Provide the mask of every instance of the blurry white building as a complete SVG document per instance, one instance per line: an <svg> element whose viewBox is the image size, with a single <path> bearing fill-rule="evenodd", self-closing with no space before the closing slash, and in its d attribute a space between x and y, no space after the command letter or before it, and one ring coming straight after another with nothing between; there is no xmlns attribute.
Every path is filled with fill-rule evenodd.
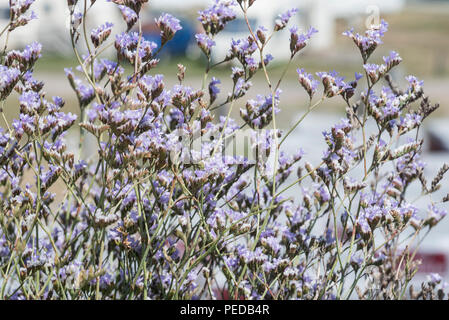
<svg viewBox="0 0 449 320"><path fill-rule="evenodd" d="M8 43L8 48L21 48L34 41L38 41L42 43L46 51L53 51L64 54L72 52L70 41L69 30L70 15L66 0L36 0L29 9L34 11L38 18L30 21L28 25L18 28L11 33ZM113 23L118 30L124 29L125 25L119 11L117 10L116 5L105 0L98 0L92 8L88 10L88 22L89 30L107 21ZM9 6L8 1L1 0L0 3L0 30L9 22ZM81 12L84 1L80 1L81 6L76 9Z"/></svg>
<svg viewBox="0 0 449 320"><path fill-rule="evenodd" d="M320 51L333 45L335 34L335 19L340 18L350 18L355 16L368 19L372 15L381 15L401 10L405 4L405 0L269 0L257 0L249 11L252 21L256 26L263 25L270 29L278 15L293 7L299 8L299 13L293 23L298 24L303 30L312 25L320 31L319 36L315 36L310 47ZM35 11L39 19L30 22L28 26L20 28L12 34L9 43L11 47L21 47L35 40L42 42L47 50L53 50L63 53L69 53L71 49L68 34L69 13L66 0L36 0L31 8ZM117 30L123 30L125 25L115 4L102 0L97 0L94 6L88 12L89 27L94 27L107 21L113 22ZM146 10L155 10L171 12L181 12L194 11L204 8L213 2L211 0L151 0ZM247 31L244 24L236 21L232 30L225 30L217 41L217 47L229 46L229 39L246 37ZM7 24L9 12L8 1L0 1L0 29ZM277 57L282 59L281 51L278 45L281 40L286 40L281 37L274 37L272 47L274 54L278 51Z"/></svg>
<svg viewBox="0 0 449 320"><path fill-rule="evenodd" d="M251 19L255 26L263 25L270 29L278 15L291 8L298 8L299 12L293 22L306 29L310 26L314 26L320 32L311 43L311 47L317 50L329 48L334 43L335 35L335 23L336 19L341 18L350 19L354 17L362 18L368 21L375 22L376 18L380 17L385 14L399 11L404 7L406 0L279 0L275 1L271 0L256 0L248 12ZM213 2L210 0L151 0L151 6L160 10L165 10L170 11L177 10L181 11L190 9L193 7L205 7ZM223 30L223 40L218 39L218 41L226 41L231 37L238 38L244 37L247 32L245 28L245 23L235 23L235 25L241 25L241 30ZM273 38L275 52L277 46ZM238 19L242 19L241 13ZM226 45L230 45L228 41Z"/></svg>

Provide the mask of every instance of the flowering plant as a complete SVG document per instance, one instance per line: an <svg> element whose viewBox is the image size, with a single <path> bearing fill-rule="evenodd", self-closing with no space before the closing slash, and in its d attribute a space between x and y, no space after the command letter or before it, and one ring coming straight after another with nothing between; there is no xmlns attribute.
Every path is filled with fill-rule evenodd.
<svg viewBox="0 0 449 320"><path fill-rule="evenodd" d="M204 299L229 298L262 299L348 299L356 294L363 299L445 298L444 283L436 274L418 292L407 289L417 269L415 244L418 235L429 232L447 213L440 203L429 198L438 189L448 166L444 166L429 185L424 176L419 131L424 120L439 107L424 94L422 81L410 75L405 91L396 87L389 72L402 61L394 51L379 65L369 61L389 26L385 21L362 34L345 32L360 50L364 68L349 82L335 72L320 72L315 76L300 67L297 71L299 83L309 95L308 109L287 133L279 131L275 116L280 110L282 78L274 80L266 66L274 59L265 49L276 32L290 33L288 68L317 31L312 27L304 33L288 23L296 8L278 16L273 30L249 25L247 13L256 0L216 0L198 16L204 31L196 35L197 44L208 60L201 89L185 85L186 66L178 65L178 84L168 89L163 76L153 71L159 62L159 53L182 27L179 20L166 12L156 20L161 39L160 46L143 38L140 13L147 0L114 0L126 23L127 31L112 35L112 23L106 22L87 33L86 16L96 0L68 0L71 43L80 67L64 70L78 100L79 116L64 112L64 100L60 97L46 98L43 82L33 79L33 67L41 55L42 46L35 41L22 51L4 49L0 57L0 100L3 106L14 90L19 94L20 116L9 125L1 109L5 127L0 132L0 299ZM323 133L327 146L320 163L303 162L304 150L289 154L280 148L296 127L326 99L343 99L346 105L346 117ZM210 55L216 44L214 39L236 15L241 10L248 27L248 38L234 39L224 60L214 64ZM10 0L10 21L0 35L8 38L10 33L36 16L28 13L34 0ZM218 78L208 79L211 68L229 63L232 89L221 102ZM226 146L245 129L253 157L226 153ZM253 76L260 71L265 76L268 93L245 101ZM407 189L417 182L430 203L426 213L412 205ZM70 150L66 139L71 128L79 131L79 150ZM116 48L115 62L101 56L108 47ZM241 102L241 120L230 119L232 109ZM214 110L229 107L228 115L215 119ZM86 150L87 136L95 141L95 152ZM352 101L363 81L367 81L357 101ZM83 40L87 51L83 54L79 48ZM125 65L132 65L132 72L127 75ZM387 84L376 91L382 80Z"/></svg>

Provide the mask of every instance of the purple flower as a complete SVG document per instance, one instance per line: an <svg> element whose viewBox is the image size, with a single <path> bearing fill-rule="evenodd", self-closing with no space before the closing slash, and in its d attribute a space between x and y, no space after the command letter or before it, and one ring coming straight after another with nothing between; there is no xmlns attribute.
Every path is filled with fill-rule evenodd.
<svg viewBox="0 0 449 320"><path fill-rule="evenodd" d="M412 93L417 93L422 91L422 88L424 84L424 81L418 79L417 77L411 75L406 77L406 80L409 82L410 86L409 92Z"/></svg>
<svg viewBox="0 0 449 320"><path fill-rule="evenodd" d="M94 90L90 85L85 85L80 79L76 78L71 68L64 68L65 72L69 82L75 91L76 93L81 107L85 107L86 106L93 100L95 95Z"/></svg>
<svg viewBox="0 0 449 320"><path fill-rule="evenodd" d="M321 202L324 203L329 201L330 199L330 194L327 187L325 187L321 186L318 191L319 191L320 199Z"/></svg>
<svg viewBox="0 0 449 320"><path fill-rule="evenodd" d="M42 104L40 95L38 93L31 91L25 91L19 98L20 105L22 113L26 113L32 115L34 115L40 108Z"/></svg>
<svg viewBox="0 0 449 320"><path fill-rule="evenodd" d="M234 99L235 98L238 98L244 96L249 89L251 88L252 84L252 82L250 81L246 81L242 78L238 78L236 82L235 87L233 94ZM231 94L229 94L229 98L231 98Z"/></svg>
<svg viewBox="0 0 449 320"><path fill-rule="evenodd" d="M0 66L0 101L6 99L9 95L17 83L19 79L20 74L20 70L16 68L9 68L5 66L1 65Z"/></svg>
<svg viewBox="0 0 449 320"><path fill-rule="evenodd" d="M220 91L218 87L217 88L217 84L220 84L221 82L220 80L214 77L213 77L210 83L209 84L210 103L211 105L216 100L217 96Z"/></svg>
<svg viewBox="0 0 449 320"><path fill-rule="evenodd" d="M22 14L28 10L30 6L34 3L35 0L11 0L10 3L10 8L14 13L18 15Z"/></svg>
<svg viewBox="0 0 449 320"><path fill-rule="evenodd" d="M243 64L245 63L245 59L253 54L257 49L257 44L250 38L246 38L248 39L240 39L236 40L232 39L231 42L231 49L229 55L231 57L237 57Z"/></svg>
<svg viewBox="0 0 449 320"><path fill-rule="evenodd" d="M320 72L316 73L317 76L321 78L324 88L324 94L329 98L343 93L346 89L350 88L350 86L344 82L344 77L339 76L338 72L335 71L327 73L328 72Z"/></svg>
<svg viewBox="0 0 449 320"><path fill-rule="evenodd" d="M247 56L245 58L245 63L248 68L253 72L255 72L257 69L259 64L258 64L254 58L255 57Z"/></svg>
<svg viewBox="0 0 449 320"><path fill-rule="evenodd" d="M100 46L110 35L112 30L113 24L108 22L104 23L106 24L101 25L97 28L96 28L91 31L91 38L92 42L96 48L97 47Z"/></svg>
<svg viewBox="0 0 449 320"><path fill-rule="evenodd" d="M5 257L6 257L10 254L9 245L8 247L8 242L4 234L3 235L3 231L0 231L0 258Z"/></svg>
<svg viewBox="0 0 449 320"><path fill-rule="evenodd" d="M160 28L161 32L161 45L165 44L165 43L173 38L176 32L182 29L181 25L179 20L171 15L166 13L164 13L157 19L155 19L157 26Z"/></svg>
<svg viewBox="0 0 449 320"><path fill-rule="evenodd" d="M123 58L127 59L130 63L134 64L136 57L137 52L137 48L139 41L139 34L136 32L131 32L129 33L121 33L116 36L115 45L119 59ZM153 56L153 50L157 48L157 44L151 41L141 39L139 49L138 56L142 61L146 61L150 60Z"/></svg>
<svg viewBox="0 0 449 320"><path fill-rule="evenodd" d="M430 226L428 227L432 227L439 223L447 214L447 212L445 209L439 208L435 205L431 204L433 205L429 205L428 210L428 217L423 224L428 225Z"/></svg>
<svg viewBox="0 0 449 320"><path fill-rule="evenodd" d="M138 17L135 11L129 7L123 5L119 5L118 7L120 10L122 14L122 16L125 21L127 25L127 31L129 31L134 25L137 22L138 18Z"/></svg>
<svg viewBox="0 0 449 320"><path fill-rule="evenodd" d="M365 36L355 33L353 29L344 32L343 35L347 36L352 39L359 49L361 53L365 63L377 47L378 45L382 44L382 39L385 34L388 30L388 23L382 20L380 26L374 26L370 29L365 32Z"/></svg>
<svg viewBox="0 0 449 320"><path fill-rule="evenodd" d="M383 57L383 59L386 65L387 65L387 69L389 70L400 63L402 60L402 59L397 52L393 51L391 51L389 55L390 56Z"/></svg>
<svg viewBox="0 0 449 320"><path fill-rule="evenodd" d="M262 245L263 246L270 250L276 255L279 251L281 248L281 246L279 240L273 236L269 236L265 237L262 237L260 241Z"/></svg>
<svg viewBox="0 0 449 320"><path fill-rule="evenodd" d="M198 45L202 51L207 55L205 56L209 56L211 51L212 47L216 45L215 41L212 40L207 34L203 33L200 33L195 35L196 40Z"/></svg>
<svg viewBox="0 0 449 320"><path fill-rule="evenodd" d="M242 261L247 264L257 261L262 263L268 260L268 256L267 255L263 253L262 248L258 247L253 251L250 251L249 249L242 246L239 246L237 250L239 256L241 260Z"/></svg>
<svg viewBox="0 0 449 320"><path fill-rule="evenodd" d="M298 28L297 26L293 26L290 30L290 51L292 56L293 56L307 45L307 41L311 38L313 34L318 33L318 32L319 31L312 27L310 27L307 33L303 34L298 34Z"/></svg>
<svg viewBox="0 0 449 320"><path fill-rule="evenodd" d="M278 113L281 110L278 108L279 102L279 96L282 91L278 89L274 97L271 94L267 96L257 95L256 99L252 99L247 102L245 109L241 109L240 112L242 118L251 128L256 129L261 129L266 126L271 122L273 113L272 108L274 107L274 113ZM274 101L274 106L273 105L273 99Z"/></svg>
<svg viewBox="0 0 449 320"><path fill-rule="evenodd" d="M372 84L374 84L387 73L388 69L387 70L387 66L383 65L371 64L366 64L363 66L368 75L370 80L371 80Z"/></svg>
<svg viewBox="0 0 449 320"><path fill-rule="evenodd" d="M26 46L22 54L23 59L28 63L32 65L41 55L42 46L41 44L37 42L33 42L32 44Z"/></svg>
<svg viewBox="0 0 449 320"><path fill-rule="evenodd" d="M318 87L319 83L319 81L314 78L312 74L307 73L304 69L299 69L298 67L297 71L299 79L299 82L306 91L311 99L315 93Z"/></svg>
<svg viewBox="0 0 449 320"><path fill-rule="evenodd" d="M146 75L141 78L138 83L139 88L146 98L148 102L156 99L163 93L164 85L165 87L163 80L164 79L163 75L159 74L158 74L154 76Z"/></svg>
<svg viewBox="0 0 449 320"><path fill-rule="evenodd" d="M398 125L399 130L403 132L406 132L411 130L415 128L420 125L422 120L422 116L418 114L414 113L407 113L406 115L402 117L401 115L400 120L400 121Z"/></svg>
<svg viewBox="0 0 449 320"><path fill-rule="evenodd" d="M206 9L198 12L199 16L198 19L201 23L206 34L210 34L214 35L223 30L227 22L234 20L236 17L235 13L232 8L238 4L233 0L214 0L214 3Z"/></svg>
<svg viewBox="0 0 449 320"><path fill-rule="evenodd" d="M9 32L20 26L24 26L30 21L38 18L33 10L28 17L26 14L31 5L36 1L34 0L10 0L10 19L11 23L9 27Z"/></svg>
<svg viewBox="0 0 449 320"><path fill-rule="evenodd" d="M256 31L255 33L257 37L257 38L263 45L266 41L267 37L266 32L269 30L264 26L259 26Z"/></svg>
<svg viewBox="0 0 449 320"><path fill-rule="evenodd" d="M358 217L356 225L358 230L357 230L365 239L369 237L371 233L371 229L369 224L364 216Z"/></svg>
<svg viewBox="0 0 449 320"><path fill-rule="evenodd" d="M25 72L32 68L35 63L41 56L42 45L36 41L31 44L26 46L22 52L15 50L9 52L6 57L5 62L6 66L11 66L19 68L21 72Z"/></svg>
<svg viewBox="0 0 449 320"><path fill-rule="evenodd" d="M362 253L360 252L355 252L351 257L350 262L352 267L357 271L362 265L364 261L364 257Z"/></svg>
<svg viewBox="0 0 449 320"><path fill-rule="evenodd" d="M131 9L137 14L139 14L140 11L143 4L149 1L147 0L107 0L108 2L112 2L118 4L119 6L119 7L123 5ZM94 2L92 1L91 1L92 3Z"/></svg>
<svg viewBox="0 0 449 320"><path fill-rule="evenodd" d="M266 65L270 64L268 63L270 62L275 58L270 54L266 54L266 55L264 59L264 64Z"/></svg>
<svg viewBox="0 0 449 320"><path fill-rule="evenodd" d="M61 168L56 166L50 165L48 169L48 171L42 173L40 177L41 183L41 191L45 192L49 187L55 183L58 178L60 173L62 170Z"/></svg>
<svg viewBox="0 0 449 320"><path fill-rule="evenodd" d="M97 82L101 81L103 77L107 74L110 75L123 73L123 68L119 66L118 65L117 63L106 59L101 59L100 61L96 60L94 60L94 73L95 79Z"/></svg>
<svg viewBox="0 0 449 320"><path fill-rule="evenodd" d="M278 31L284 29L287 25L289 21L298 11L298 9L297 8L293 8L286 11L286 12L279 15L279 19L276 20L275 31Z"/></svg>
<svg viewBox="0 0 449 320"><path fill-rule="evenodd" d="M437 273L432 273L428 276L429 282L436 284L438 284L442 281L442 277Z"/></svg>

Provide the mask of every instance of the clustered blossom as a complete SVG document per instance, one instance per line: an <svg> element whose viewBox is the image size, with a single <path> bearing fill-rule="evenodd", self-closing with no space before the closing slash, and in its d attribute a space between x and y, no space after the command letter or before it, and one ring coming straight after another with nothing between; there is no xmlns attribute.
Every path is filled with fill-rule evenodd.
<svg viewBox="0 0 449 320"><path fill-rule="evenodd" d="M422 92L422 87L424 83L424 81L418 79L414 76L407 76L406 79L409 82L410 86L410 94L417 94L421 92Z"/></svg>
<svg viewBox="0 0 449 320"><path fill-rule="evenodd" d="M119 66L116 62L106 59L101 59L99 60L95 59L94 62L94 73L95 79L98 83L100 81L107 75L111 76L121 74L124 72L123 68ZM79 69L77 66L77 70L81 72L83 71L81 67Z"/></svg>
<svg viewBox="0 0 449 320"><path fill-rule="evenodd" d="M396 52L390 52L381 66L366 61L380 42L388 24L368 30L365 37L348 31L361 51L370 89L360 89L360 100L354 101L361 74L356 73L353 80L348 82L335 71L317 73L318 78L298 67L298 80L309 96L309 112L324 99L339 98L346 102L346 117L322 133L326 146L319 165L307 161L307 153L297 144L292 154L281 145L292 131L265 130L281 110L281 82L268 93L245 99L252 86L250 79L274 58L261 49L269 40L266 28L260 27L245 39L232 39L226 59L231 72L229 79L207 78L212 65L208 65L202 89L191 87L184 82L186 67L178 64L177 84L170 86L166 76L152 72L160 60L155 59L157 45L131 31L146 0L112 0L122 12L129 29L112 37L118 59L111 60L79 51L80 66L64 69L78 100L79 116L65 111L62 97L47 98L43 83L33 78L33 67L41 54L42 46L35 42L22 50L6 51L0 62L0 100L5 101L14 89L18 94L17 109L19 114L6 129L0 128L0 265L11 265L2 269L0 299L321 299L352 298L355 293L362 299L390 299L400 297L419 266L411 257L415 235L434 227L448 214L444 204L434 201L434 192L440 188L449 166L443 165L429 184L424 177L425 164L420 156L423 142L416 133L425 118L438 108L424 94L423 82L412 76L407 77L408 87L403 92L394 85L388 72L402 60ZM215 0L211 6L199 13L204 32L196 35L197 44L209 59L215 44L213 37L236 17L234 6L250 7L255 1ZM432 273L419 292L410 291L412 298L445 298L443 279ZM161 31L161 49L181 28L178 20L167 13L155 20ZM408 191L411 183L421 183L423 196L433 198L426 210L415 206ZM90 39L97 49L112 35L112 24L106 23L90 31ZM316 31L312 28L301 36L294 27L290 30L292 59ZM16 17L23 15L33 1L10 1ZM293 9L279 16L274 31L284 29L297 10ZM365 277L383 286L381 291L358 287ZM86 17L73 11L77 0L68 0L72 18L80 22ZM233 104L241 105L239 120L231 117ZM239 147L239 141L248 147L242 155L228 152ZM321 100L314 102L320 79L324 88ZM214 109L229 107L228 116L216 116ZM219 86L229 84L232 90L221 95ZM88 37L89 33L77 33L72 25L72 37ZM383 77L388 85L379 89L374 86ZM368 120L378 124L372 131L367 124ZM358 108L362 105L366 108L362 119ZM122 62L133 64L133 68L123 68ZM240 136L244 127L248 127L248 135ZM402 247L403 239L413 239Z"/></svg>
<svg viewBox="0 0 449 320"><path fill-rule="evenodd" d="M118 5L119 9L121 7L119 6L124 6L132 10L138 15L140 12L143 5L149 1L150 0L108 0L106 1L112 2Z"/></svg>
<svg viewBox="0 0 449 320"><path fill-rule="evenodd" d="M387 67L387 70L391 70L393 67L398 65L402 60L402 59L397 52L393 51L391 51L389 55L390 56L383 57L383 59Z"/></svg>
<svg viewBox="0 0 449 320"><path fill-rule="evenodd" d="M251 38L246 38L248 39L236 39L238 40L232 39L231 42L231 47L230 51L228 55L230 57L237 57L239 61L243 64L247 63L247 60L251 58L253 53L257 50L257 45L255 41Z"/></svg>
<svg viewBox="0 0 449 320"><path fill-rule="evenodd" d="M319 84L319 81L314 78L312 74L307 73L304 69L300 69L298 68L297 70L299 82L301 85L306 91L311 99L313 98L314 94L315 94Z"/></svg>
<svg viewBox="0 0 449 320"><path fill-rule="evenodd" d="M278 90L274 96L270 94L271 95L266 96L258 95L254 101L254 99L248 100L245 106L245 109L241 109L240 112L242 119L252 128L261 129L265 127L271 122L273 115L273 110L275 114L281 110L278 108L281 90Z"/></svg>
<svg viewBox="0 0 449 320"><path fill-rule="evenodd" d="M347 36L352 39L359 49L365 62L366 62L371 55L378 46L383 43L382 39L388 30L388 23L382 19L379 26L373 25L370 29L366 31L365 35L361 35L358 33L354 33L354 29L349 30L344 32L343 35Z"/></svg>
<svg viewBox="0 0 449 320"><path fill-rule="evenodd" d="M290 50L292 58L297 52L298 52L304 48L307 44L307 41L310 40L313 35L319 31L312 27L311 26L307 32L307 33L302 34L298 34L298 28L297 26L293 26L289 31L290 31Z"/></svg>
<svg viewBox="0 0 449 320"><path fill-rule="evenodd" d="M218 79L216 78L214 76L209 84L210 103L211 105L216 100L217 96L220 91L217 85L221 83L222 82Z"/></svg>
<svg viewBox="0 0 449 320"><path fill-rule="evenodd" d="M284 29L287 25L289 21L298 11L298 9L296 8L291 8L284 13L280 14L278 19L276 20L275 29L273 30L278 31Z"/></svg>
<svg viewBox="0 0 449 320"><path fill-rule="evenodd" d="M216 42L211 39L208 35L203 33L200 33L195 35L196 40L199 47L204 53L207 56L209 56L212 48L216 45Z"/></svg>
<svg viewBox="0 0 449 320"><path fill-rule="evenodd" d="M425 224L427 224L431 227L435 226L437 223L447 215L447 211L445 209L439 208L435 205L429 205L429 215L425 222Z"/></svg>
<svg viewBox="0 0 449 320"><path fill-rule="evenodd" d="M176 32L182 29L181 24L180 26L180 21L171 15L166 13L164 13L157 19L155 19L157 26L160 28L161 32L161 45L165 44L165 43L173 38Z"/></svg>
<svg viewBox="0 0 449 320"><path fill-rule="evenodd" d="M266 34L268 30L265 26L259 26L256 31L255 33L257 37L257 40L261 42L263 44L265 44L267 40L267 34Z"/></svg>
<svg viewBox="0 0 449 320"><path fill-rule="evenodd" d="M79 39L80 35L79 28L82 22L84 17L83 13L79 12L80 11L75 11L75 7L69 7L70 9L70 29L71 37L76 44Z"/></svg>
<svg viewBox="0 0 449 320"><path fill-rule="evenodd" d="M94 89L89 85L83 83L81 79L77 78L73 72L72 68L68 69L66 67L65 72L70 84L75 91L81 107L87 106L94 98Z"/></svg>
<svg viewBox="0 0 449 320"><path fill-rule="evenodd" d="M6 65L18 68L21 72L25 72L33 67L35 62L41 57L42 45L36 41L31 44L26 46L23 51L13 50L9 52L6 56L5 63Z"/></svg>
<svg viewBox="0 0 449 320"><path fill-rule="evenodd" d="M10 0L10 24L8 30L12 31L18 27L27 25L30 20L37 19L37 16L34 11L31 10L30 14L28 16L28 11L31 6L36 0Z"/></svg>
<svg viewBox="0 0 449 320"><path fill-rule="evenodd" d="M138 15L137 14L134 10L127 6L123 5L119 5L118 8L119 8L124 19L127 25L127 31L128 31L134 26L138 19Z"/></svg>
<svg viewBox="0 0 449 320"><path fill-rule="evenodd" d="M245 95L252 86L252 82L250 81L245 81L245 79L241 77L239 77L235 82L234 89L233 93L229 93L228 100L231 100L242 97ZM234 73L230 76L234 79L233 80L236 78L236 74Z"/></svg>
<svg viewBox="0 0 449 320"><path fill-rule="evenodd" d="M331 172L332 172L338 176L346 173L353 164L357 155L354 150L354 138L350 134L352 130L352 126L348 119L342 119L341 122L333 126L331 130L323 133L326 142L329 147L325 152L323 158Z"/></svg>
<svg viewBox="0 0 449 320"><path fill-rule="evenodd" d="M402 114L402 112L408 104L417 100L423 93L421 84L416 94L412 86L407 92L395 92L391 87L383 87L378 97L373 91L370 94L367 101L368 112L378 124L386 128L390 133L397 127L401 135L406 133L415 128L422 123L422 120L431 112L437 108L437 106L434 107L426 106L425 100L420 109L409 113ZM366 94L362 93L362 97Z"/></svg>
<svg viewBox="0 0 449 320"><path fill-rule="evenodd" d="M198 12L199 16L198 19L201 23L206 34L214 35L224 29L226 23L235 19L236 15L232 8L238 4L233 0L213 0L214 3L206 9Z"/></svg>
<svg viewBox="0 0 449 320"><path fill-rule="evenodd" d="M108 22L105 23L97 28L96 28L91 31L91 40L95 47L99 47L110 35L112 31L113 24Z"/></svg>
<svg viewBox="0 0 449 320"><path fill-rule="evenodd" d="M377 82L388 73L391 69L399 64L402 60L398 54L394 51L392 51L389 56L383 57L385 64L380 65L374 64L366 64L365 63L364 68L373 84Z"/></svg>
<svg viewBox="0 0 449 320"><path fill-rule="evenodd" d="M401 133L410 131L414 129L421 124L422 120L422 116L416 113L408 113L404 116L401 116L400 119L399 123L397 124L399 132L401 132Z"/></svg>
<svg viewBox="0 0 449 320"><path fill-rule="evenodd" d="M119 59L126 59L132 64L134 64L136 58L142 60L140 61L146 62L152 59L154 53L153 51L157 48L157 44L151 41L144 40L139 38L139 33L135 32L129 33L122 33L116 35L116 39L114 44L117 51L117 55Z"/></svg>
<svg viewBox="0 0 449 320"><path fill-rule="evenodd" d="M334 71L330 72L319 72L315 74L321 79L324 89L324 95L330 98L342 94L346 90L352 88L348 84L344 82L345 78L340 76L338 72Z"/></svg>
<svg viewBox="0 0 449 320"><path fill-rule="evenodd" d="M233 77L234 81L236 81L244 75L246 75L246 80L248 80L258 71L256 70L262 69L264 65L266 66L273 60L273 56L270 54L266 54L263 60L263 65L261 61L255 59L255 54L258 49L257 40L251 37L244 39L231 39L231 47L224 61L229 61L236 58L243 68L242 72L238 73L238 74L234 72L237 69L233 69Z"/></svg>
<svg viewBox="0 0 449 320"><path fill-rule="evenodd" d="M7 66L1 65L0 66L0 101L6 99L14 88L18 81L19 81L20 75L20 70L16 68L8 68Z"/></svg>

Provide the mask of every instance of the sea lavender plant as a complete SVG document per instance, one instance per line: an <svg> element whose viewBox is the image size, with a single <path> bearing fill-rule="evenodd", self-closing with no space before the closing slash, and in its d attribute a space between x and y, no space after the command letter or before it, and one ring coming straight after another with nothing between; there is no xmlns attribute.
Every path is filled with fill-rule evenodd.
<svg viewBox="0 0 449 320"><path fill-rule="evenodd" d="M344 33L354 41L362 56L364 75L356 73L353 81L347 81L335 71L312 74L298 67L298 80L309 96L308 109L286 133L276 127L276 115L281 109L281 88L283 77L275 81L266 66L274 58L265 50L275 32L290 32L290 42L284 45L291 55L283 76L317 30L312 27L303 35L295 25L285 30L297 8L280 14L272 31L262 26L253 31L248 19L248 10L257 0L215 0L210 7L198 13L204 32L196 35L197 44L208 60L202 88L193 88L184 83L187 67L178 64L177 84L170 88L164 83L164 76L153 71L159 62L158 55L181 27L178 19L165 13L155 21L160 28L161 45L145 40L142 35L140 12L147 0L111 0L122 13L127 27L126 31L112 36L112 23L106 22L88 33L79 30L86 25L86 0L83 13L74 11L78 0L68 0L71 19L70 36L79 67L64 70L78 100L79 116L64 111L64 100L60 97L48 98L43 90L44 84L32 78L33 67L41 55L41 44L32 43L22 51L4 51L0 57L0 98L4 127L0 131L0 299L211 299L222 297L253 299L348 299L357 295L360 299L446 298L446 284L434 273L417 293L409 284L418 268L416 256L418 234L426 234L448 214L440 202L448 202L448 195L439 202L430 196L438 190L449 167L443 166L429 186L424 175L425 163L421 160L422 142L418 134L424 120L437 108L424 93L423 82L410 75L406 90L396 88L389 72L402 61L394 51L379 65L368 60L380 44L388 26L385 21L361 35L352 30ZM320 163L312 164L304 159L306 153L301 148L290 154L281 149L284 142L309 114L325 100L342 98L346 106L346 117L322 134L327 146ZM228 54L222 62L212 65L209 57L215 45L214 38L237 14L240 9L248 25L248 38L232 40ZM27 23L32 0L10 0L10 20L0 37ZM249 129L249 145L254 158L226 153L225 146L245 129ZM232 90L221 98L219 85L227 79L208 78L211 68L228 63ZM253 75L263 73L269 91L245 101ZM18 93L19 116L9 124L3 114L3 109L13 90ZM412 183L421 184L423 197L428 198L428 209L415 208L407 190ZM69 149L68 142L71 127L80 132L78 150ZM101 57L104 47L115 46L117 60L111 61ZM230 119L231 112L236 103L242 103L241 119ZM84 142L87 134L94 140L96 149L87 151ZM227 116L215 117L214 110L228 108ZM87 52L79 52L78 40L85 41ZM294 189L296 197L288 197L286 191ZM377 91L376 85L384 80L386 85ZM370 122L375 124L373 132L368 131Z"/></svg>

